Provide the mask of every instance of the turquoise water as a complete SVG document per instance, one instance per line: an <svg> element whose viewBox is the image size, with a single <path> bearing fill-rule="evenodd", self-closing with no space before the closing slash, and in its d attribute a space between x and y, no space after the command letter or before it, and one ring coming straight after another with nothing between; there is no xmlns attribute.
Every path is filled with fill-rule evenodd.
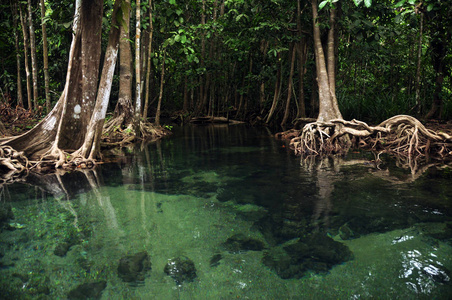
<svg viewBox="0 0 452 300"><path fill-rule="evenodd" d="M220 126L192 127L174 128L174 136L151 144L106 154L106 163L91 171L37 177L31 175L22 182L2 187L0 197L0 299L81 299L89 297L104 299L449 299L452 294L452 169L435 165L422 173L414 174L386 156L378 169L372 162L373 154L353 153L344 158L301 158L293 155L283 142L275 140L267 129L242 126Z"/></svg>

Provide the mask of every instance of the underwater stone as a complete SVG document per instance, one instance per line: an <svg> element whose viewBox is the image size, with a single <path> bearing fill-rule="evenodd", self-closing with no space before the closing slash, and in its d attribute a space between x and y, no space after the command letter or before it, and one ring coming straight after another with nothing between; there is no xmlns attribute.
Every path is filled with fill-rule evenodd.
<svg viewBox="0 0 452 300"><path fill-rule="evenodd" d="M164 272L175 280L176 284L179 285L183 283L184 281L188 282L192 282L196 278L197 274L196 273L196 269L193 261L185 256L179 256L168 261L164 268Z"/></svg>
<svg viewBox="0 0 452 300"><path fill-rule="evenodd" d="M450 272L446 267L435 264L430 264L430 265L423 268L422 272L427 275L433 280L436 282L443 284L451 284L450 276Z"/></svg>
<svg viewBox="0 0 452 300"><path fill-rule="evenodd" d="M12 208L10 204L2 204L0 207L0 228L2 228L4 224L8 222L8 220L13 219L14 219L14 215L12 211Z"/></svg>
<svg viewBox="0 0 452 300"><path fill-rule="evenodd" d="M347 223L343 225L339 228L339 236L340 236L342 240L348 240L350 239L359 237L359 234L357 235L351 230Z"/></svg>
<svg viewBox="0 0 452 300"><path fill-rule="evenodd" d="M237 234L227 239L227 240L224 244L223 242L223 247L225 248L230 252L234 253L242 251L260 251L264 249L264 244L262 241L255 239L244 236L246 235L241 234Z"/></svg>
<svg viewBox="0 0 452 300"><path fill-rule="evenodd" d="M270 249L264 252L263 259L263 264L265 265L277 273L280 278L284 279L295 278L299 278L303 277L306 271L307 271L303 264L298 264L293 262L291 256L279 246Z"/></svg>
<svg viewBox="0 0 452 300"><path fill-rule="evenodd" d="M100 281L100 282L89 283L85 283L78 286L74 289L69 292L68 295L68 299L100 299L102 292L108 284L104 281Z"/></svg>
<svg viewBox="0 0 452 300"><path fill-rule="evenodd" d="M215 267L219 265L220 264L220 260L223 258L221 254L216 254L212 256L210 260L210 267Z"/></svg>
<svg viewBox="0 0 452 300"><path fill-rule="evenodd" d="M144 281L146 272L151 269L151 264L149 256L147 252L143 251L132 255L121 258L119 263L118 270L118 274L121 279L126 282L131 282Z"/></svg>
<svg viewBox="0 0 452 300"><path fill-rule="evenodd" d="M332 239L324 234L317 233L301 239L297 242L287 246L281 247L282 246L275 247L265 253L264 252L263 263L278 274L282 279L295 278L301 278L308 270L320 273L328 272L333 266L352 259L354 254L343 244Z"/></svg>
<svg viewBox="0 0 452 300"><path fill-rule="evenodd" d="M69 250L71 246L69 243L65 242L60 242L62 243L57 244L56 248L55 246L54 254L61 257L65 256Z"/></svg>

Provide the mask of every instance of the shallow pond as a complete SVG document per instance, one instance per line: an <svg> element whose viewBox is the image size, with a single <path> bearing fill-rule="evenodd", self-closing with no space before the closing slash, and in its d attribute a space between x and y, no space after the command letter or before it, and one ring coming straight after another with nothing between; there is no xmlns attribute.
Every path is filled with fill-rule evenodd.
<svg viewBox="0 0 452 300"><path fill-rule="evenodd" d="M452 294L452 172L450 168L433 167L417 176L388 158L378 168L372 163L373 155L368 153L352 153L344 158L302 159L293 155L284 142L275 140L268 129L240 126L175 127L173 136L146 146L114 153L120 159L99 166L96 170L38 177L30 175L24 182L1 187L0 204L0 299L7 299L287 299L449 299Z"/></svg>

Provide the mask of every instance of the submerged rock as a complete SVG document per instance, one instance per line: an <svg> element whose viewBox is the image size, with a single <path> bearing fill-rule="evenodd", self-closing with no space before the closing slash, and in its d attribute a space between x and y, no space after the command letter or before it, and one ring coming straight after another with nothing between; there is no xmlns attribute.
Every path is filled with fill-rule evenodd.
<svg viewBox="0 0 452 300"><path fill-rule="evenodd" d="M285 246L277 246L264 253L263 263L278 274L282 279L295 278L300 278L304 276L307 271L313 271L319 273L328 272L332 267L336 265L352 259L354 254L344 244L337 242L325 235L318 233L302 239L295 243Z"/></svg>
<svg viewBox="0 0 452 300"><path fill-rule="evenodd" d="M71 246L69 243L65 242L60 242L62 243L57 244L56 248L55 246L54 254L61 257L65 256L69 250Z"/></svg>
<svg viewBox="0 0 452 300"><path fill-rule="evenodd" d="M2 203L0 206L0 231L1 231L3 227L7 224L10 219L14 219L14 214L13 214L11 205L8 203Z"/></svg>
<svg viewBox="0 0 452 300"><path fill-rule="evenodd" d="M181 256L168 260L168 262L164 268L164 272L175 280L176 284L180 285L184 282L192 282L197 276L194 262L186 256Z"/></svg>
<svg viewBox="0 0 452 300"><path fill-rule="evenodd" d="M355 234L351 228L349 227L347 223L343 225L339 228L339 235L342 240L347 240L360 237L359 236L359 234Z"/></svg>
<svg viewBox="0 0 452 300"><path fill-rule="evenodd" d="M282 247L278 246L279 247L274 247L265 252L263 258L263 264L265 265L277 273L279 277L283 279L296 278L300 278L304 275L307 270L303 264L299 264L293 263L291 257Z"/></svg>
<svg viewBox="0 0 452 300"><path fill-rule="evenodd" d="M421 223L416 225L416 227L422 234L447 243L452 244L452 222L440 223L435 223Z"/></svg>
<svg viewBox="0 0 452 300"><path fill-rule="evenodd" d="M431 264L427 266L423 268L422 267L422 272L427 275L434 281L441 284L451 284L451 280L450 277L451 275L449 270L443 266L436 264Z"/></svg>
<svg viewBox="0 0 452 300"><path fill-rule="evenodd" d="M260 251L264 249L265 247L264 243L262 241L252 238L244 236L246 235L240 234L236 234L226 240L226 242L222 244L224 248L230 252L235 253L242 251Z"/></svg>
<svg viewBox="0 0 452 300"><path fill-rule="evenodd" d="M210 267L215 267L219 265L220 264L220 260L223 258L221 254L216 254L212 256L210 260Z"/></svg>
<svg viewBox="0 0 452 300"><path fill-rule="evenodd" d="M105 281L99 281L101 282L87 283L81 284L79 285L68 293L68 299L100 299L101 295L107 284Z"/></svg>
<svg viewBox="0 0 452 300"><path fill-rule="evenodd" d="M147 252L144 251L137 253L134 255L127 256L120 259L118 267L118 274L121 279L126 282L137 282L144 281L145 279L146 272L151 269L151 264L149 256Z"/></svg>

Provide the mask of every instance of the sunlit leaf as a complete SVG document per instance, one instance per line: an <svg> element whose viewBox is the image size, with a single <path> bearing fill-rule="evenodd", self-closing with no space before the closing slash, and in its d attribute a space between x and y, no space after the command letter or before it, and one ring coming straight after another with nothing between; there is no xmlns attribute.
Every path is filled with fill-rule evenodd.
<svg viewBox="0 0 452 300"><path fill-rule="evenodd" d="M322 1L319 5L319 10L321 10L328 2L328 0L326 0Z"/></svg>
<svg viewBox="0 0 452 300"><path fill-rule="evenodd" d="M395 6L396 8L400 7L405 4L406 0L403 0L399 1L398 4L397 2Z"/></svg>
<svg viewBox="0 0 452 300"><path fill-rule="evenodd" d="M369 8L371 6L372 2L372 0L364 0L364 2L365 6Z"/></svg>
<svg viewBox="0 0 452 300"><path fill-rule="evenodd" d="M72 21L64 23L63 22L63 26L66 28L67 28L71 27L72 23Z"/></svg>

